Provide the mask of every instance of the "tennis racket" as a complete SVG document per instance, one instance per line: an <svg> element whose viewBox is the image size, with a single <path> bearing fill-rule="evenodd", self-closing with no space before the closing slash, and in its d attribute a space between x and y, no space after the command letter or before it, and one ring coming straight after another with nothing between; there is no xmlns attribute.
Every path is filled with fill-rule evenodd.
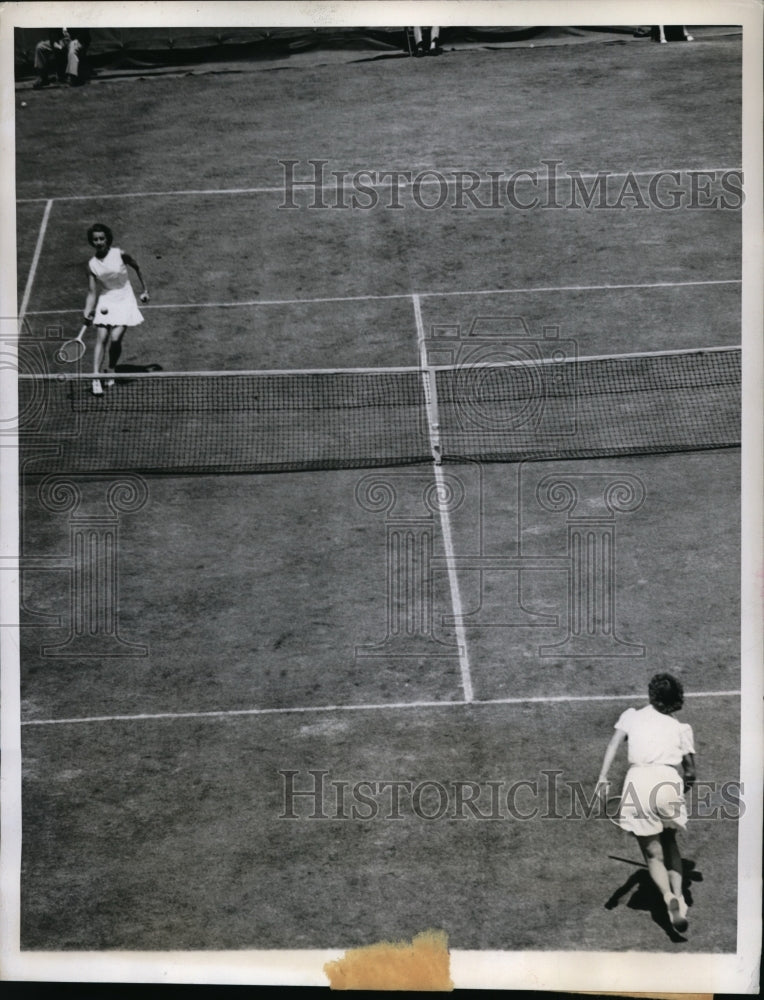
<svg viewBox="0 0 764 1000"><path fill-rule="evenodd" d="M81 359L85 353L86 349L83 339L85 332L90 324L86 322L82 326L76 337L65 342L59 349L56 354L56 359L61 362L68 363L72 363Z"/></svg>

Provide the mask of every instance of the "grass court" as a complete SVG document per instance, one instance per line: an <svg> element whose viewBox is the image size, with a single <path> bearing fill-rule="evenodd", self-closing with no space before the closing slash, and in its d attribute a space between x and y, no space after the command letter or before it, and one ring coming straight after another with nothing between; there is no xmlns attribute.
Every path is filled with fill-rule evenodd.
<svg viewBox="0 0 764 1000"><path fill-rule="evenodd" d="M564 462L444 465L438 475L464 497L444 514L422 503L438 482L432 464L373 472L393 492L395 507L372 508L370 470L130 478L136 501L117 516L109 575L121 647L99 655L63 655L75 614L72 540L87 518L114 517L104 498L120 477L78 477L79 506L55 505L35 475L22 479L22 732L23 770L22 949L35 950L217 950L351 947L443 928L453 949L734 952L736 943L737 823L694 817L683 841L691 922L686 938L673 933L653 897L636 845L606 820L571 818L570 782L592 790L617 715L645 695L649 676L662 669L679 675L689 696L681 717L696 730L699 780L723 784L738 776L740 451L728 449ZM555 158L569 171L649 178L656 171L735 170L741 166L741 36L734 30L705 28L692 45L637 42L446 52L439 60L387 59L122 79L97 78L85 88L16 93L18 278L29 356L52 361L51 338L76 334L86 293L87 227L101 220L141 266L152 297L142 326L127 331L121 363L182 371L416 366L424 344L485 318L524 322L540 352L553 350L544 328L556 328L580 357L740 344L741 212L716 208L632 208L424 209L403 195L403 208L319 209L283 207L284 160L326 159L335 170L529 170ZM603 483L625 477L644 488L643 502L614 516L614 617L618 643L605 655L568 655L567 516L538 504L546 478L578 478L583 516L596 517ZM449 790L449 815L428 820L405 804L398 819L341 819L328 792L329 819L309 819L309 800L300 799L297 819L284 818L285 770L305 790L311 769L339 782L436 782ZM453 782L481 783L481 811L489 813L487 782L546 782L560 772L559 816L527 786L517 790L517 816L453 818ZM408 545L429 545L431 589L415 595L417 559ZM540 568L501 567L519 555L553 561ZM418 812L437 813L432 784ZM449 565L479 555L496 564ZM517 181L523 201L540 193Z"/></svg>

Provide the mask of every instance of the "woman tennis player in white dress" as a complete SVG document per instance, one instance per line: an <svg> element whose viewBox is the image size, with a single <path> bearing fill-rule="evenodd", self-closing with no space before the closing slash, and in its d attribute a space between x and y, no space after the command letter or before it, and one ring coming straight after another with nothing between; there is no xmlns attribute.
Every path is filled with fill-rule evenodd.
<svg viewBox="0 0 764 1000"><path fill-rule="evenodd" d="M598 782L598 794L605 797L608 792L608 771L621 744L627 739L629 768L625 778L617 820L619 826L635 835L643 854L650 876L662 895L672 927L681 932L687 929L687 905L682 892L682 860L676 840L676 830L686 828L687 814L684 793L695 781L693 729L672 717L683 705L683 687L671 674L661 673L650 679L648 690L650 704L640 709L628 708L615 723L615 732L606 750Z"/></svg>
<svg viewBox="0 0 764 1000"><path fill-rule="evenodd" d="M102 224L94 224L88 231L88 241L95 250L95 254L88 263L89 286L84 312L86 324L92 322L96 328L93 374L98 377L101 373L105 350L108 342L108 368L113 372L121 353L122 346L121 342L126 328L141 324L143 320L127 271L128 265L136 272L141 284L140 301L149 302L149 294L137 262L128 254L113 245L113 235L109 227ZM101 378L95 377L92 383L92 392L97 395L104 393ZM106 386L113 385L113 379L106 379Z"/></svg>

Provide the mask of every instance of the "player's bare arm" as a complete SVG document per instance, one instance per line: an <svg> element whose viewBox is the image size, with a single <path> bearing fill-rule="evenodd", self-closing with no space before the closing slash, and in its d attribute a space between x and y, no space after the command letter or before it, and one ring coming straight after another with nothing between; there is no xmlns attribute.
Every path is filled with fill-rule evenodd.
<svg viewBox="0 0 764 1000"><path fill-rule="evenodd" d="M684 790L686 791L694 785L696 780L695 759L694 754L687 754L682 757L682 762L684 782Z"/></svg>
<svg viewBox="0 0 764 1000"><path fill-rule="evenodd" d="M91 322L94 316L97 297L97 288L95 279L91 272L89 274L88 285L88 289L85 306L83 312L84 318L87 323Z"/></svg>
<svg viewBox="0 0 764 1000"><path fill-rule="evenodd" d="M148 302L150 297L149 292L144 281L138 262L127 253L122 252L122 258L125 264L134 270L141 284L142 292L141 290L140 298L142 302Z"/></svg>
<svg viewBox="0 0 764 1000"><path fill-rule="evenodd" d="M611 766L619 748L626 738L626 733L622 730L615 730L606 749L596 788L597 794L599 797L606 796L609 784L607 777Z"/></svg>

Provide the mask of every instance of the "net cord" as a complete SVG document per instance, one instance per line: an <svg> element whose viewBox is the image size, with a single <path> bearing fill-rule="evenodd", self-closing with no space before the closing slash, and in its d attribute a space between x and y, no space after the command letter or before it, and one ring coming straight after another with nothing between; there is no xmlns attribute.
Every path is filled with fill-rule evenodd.
<svg viewBox="0 0 764 1000"><path fill-rule="evenodd" d="M673 356L736 353L741 351L741 345L629 353L616 355L601 355L577 356L561 360L554 358L478 362L466 364L430 365L424 363L414 366L371 368L262 369L241 370L163 371L116 372L112 377L130 379L153 379L185 377L203 378L243 376L360 375L376 376L390 374L434 373L486 367L498 369L517 367L575 364L592 362L658 358ZM18 373L19 379L34 381L47 380L58 381L91 379L98 376L92 372L58 372L54 373Z"/></svg>

